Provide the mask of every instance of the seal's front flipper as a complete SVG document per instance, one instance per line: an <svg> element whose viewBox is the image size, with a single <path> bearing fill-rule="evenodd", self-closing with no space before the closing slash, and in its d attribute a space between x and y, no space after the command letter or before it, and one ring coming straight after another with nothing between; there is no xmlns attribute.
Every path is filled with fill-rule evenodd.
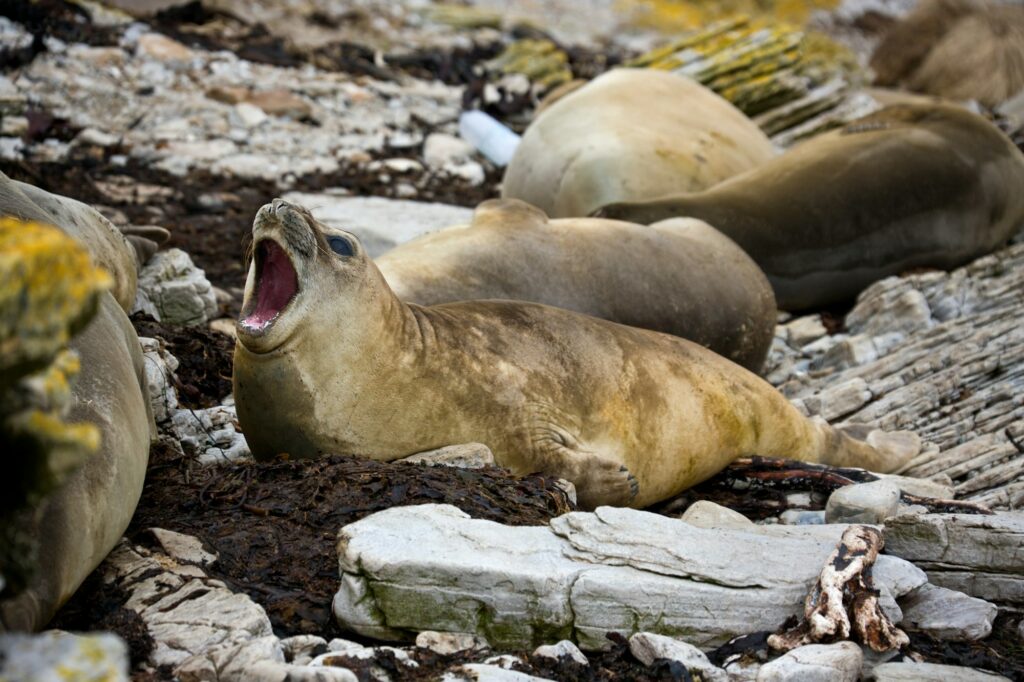
<svg viewBox="0 0 1024 682"><path fill-rule="evenodd" d="M630 506L636 498L639 491L639 483L629 470L618 461L605 457L552 444L545 457L546 463L543 472L569 480L575 485L580 509L591 510L601 505L618 506Z"/></svg>

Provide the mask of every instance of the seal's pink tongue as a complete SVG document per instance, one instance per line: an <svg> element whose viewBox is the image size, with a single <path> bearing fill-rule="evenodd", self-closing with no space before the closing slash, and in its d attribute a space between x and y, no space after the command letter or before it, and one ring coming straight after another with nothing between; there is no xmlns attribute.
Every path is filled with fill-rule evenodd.
<svg viewBox="0 0 1024 682"><path fill-rule="evenodd" d="M256 291L257 299L255 307L251 313L242 320L242 324L253 329L261 330L266 329L297 292L297 274L289 258L280 246L272 240L263 240L259 245L261 252L257 274Z"/></svg>

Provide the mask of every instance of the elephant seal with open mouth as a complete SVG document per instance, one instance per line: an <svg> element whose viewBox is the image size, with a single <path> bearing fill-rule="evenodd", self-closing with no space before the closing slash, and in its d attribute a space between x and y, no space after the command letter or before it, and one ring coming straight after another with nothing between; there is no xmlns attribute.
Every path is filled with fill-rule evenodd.
<svg viewBox="0 0 1024 682"><path fill-rule="evenodd" d="M576 484L583 507L605 504L644 506L666 498L717 473L737 457L754 454L786 457L887 471L899 466L917 451L916 438L876 432L858 438L801 415L779 392L754 374L689 341L544 305L509 301L472 301L425 307L401 302L353 235L318 224L306 210L277 199L259 211L253 227L254 258L250 266L235 352L234 389L239 419L255 457L313 457L323 453L351 454L390 461L416 452L462 442L487 443L500 464L520 473L537 472L563 477Z"/></svg>
<svg viewBox="0 0 1024 682"><path fill-rule="evenodd" d="M1024 224L1024 155L1008 138L986 120L959 107L935 104L909 104L890 107L802 144L778 158L705 191L645 201L614 203L596 212L600 216L647 224L673 217L694 217L705 221L735 241L762 267L772 284L779 307L789 310L806 309L851 299L873 281L919 267L955 268L995 249Z"/></svg>

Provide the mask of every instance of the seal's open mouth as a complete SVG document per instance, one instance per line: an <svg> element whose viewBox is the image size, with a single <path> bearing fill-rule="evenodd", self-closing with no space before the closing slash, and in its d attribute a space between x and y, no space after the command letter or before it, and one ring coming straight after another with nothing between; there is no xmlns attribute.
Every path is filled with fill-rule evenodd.
<svg viewBox="0 0 1024 682"><path fill-rule="evenodd" d="M298 292L298 280L296 271L288 255L278 243L270 239L264 239L258 243L255 257L256 263L255 302L241 321L241 325L252 331L262 332L269 328L284 309Z"/></svg>

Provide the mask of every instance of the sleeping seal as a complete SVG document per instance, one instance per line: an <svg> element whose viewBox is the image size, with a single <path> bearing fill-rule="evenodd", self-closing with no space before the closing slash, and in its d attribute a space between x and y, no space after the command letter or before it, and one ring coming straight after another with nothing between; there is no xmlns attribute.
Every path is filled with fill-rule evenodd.
<svg viewBox="0 0 1024 682"><path fill-rule="evenodd" d="M490 200L477 207L471 225L452 227L405 243L378 258L376 264L399 299L424 306L463 300L502 299L536 302L584 313L628 325L668 333L694 341L757 373L763 365L775 330L776 308L771 288L762 271L736 244L698 219L671 219L649 227L618 221L584 218L549 220L543 212L519 200Z"/></svg>
<svg viewBox="0 0 1024 682"><path fill-rule="evenodd" d="M39 568L26 591L0 604L0 630L32 630L42 628L119 540L131 519L142 490L151 438L155 433L140 345L126 314L135 299L136 252L112 224L87 205L19 183L0 173L0 215L54 225L84 245L94 261L110 271L115 282L111 293L102 293L96 315L69 345L80 357L81 369L72 386L73 405L66 419L70 422L90 422L98 427L101 437L99 450L85 460L47 500L34 534L40 539Z"/></svg>
<svg viewBox="0 0 1024 682"><path fill-rule="evenodd" d="M672 193L699 191L773 159L775 152L767 136L731 103L698 83L680 75L652 69L613 69L560 99L538 115L526 131L504 175L501 197L525 200L554 218L586 216L604 204L649 199Z"/></svg>
<svg viewBox="0 0 1024 682"><path fill-rule="evenodd" d="M754 374L690 341L539 304L509 301L471 301L424 307L399 301L354 235L318 224L307 211L279 199L259 210L253 229L254 258L250 266L235 352L233 383L239 420L255 457L265 459L283 452L302 459L332 452L388 460L454 443L479 442L490 446L500 464L520 473L541 472L574 481L584 507L606 504L645 506L670 496L715 474L737 457L756 453L889 471L917 452L910 437L874 432L864 441L801 415L780 393Z"/></svg>
<svg viewBox="0 0 1024 682"><path fill-rule="evenodd" d="M685 216L702 219L734 240L763 268L773 286L779 307L792 311L849 300L873 281L918 267L954 268L991 251L1011 237L1024 221L1024 156L1006 136L982 118L956 106L907 104L891 107L809 141L765 165L697 194L672 196L650 201L611 204L597 212L600 216L650 224L670 217Z"/></svg>

